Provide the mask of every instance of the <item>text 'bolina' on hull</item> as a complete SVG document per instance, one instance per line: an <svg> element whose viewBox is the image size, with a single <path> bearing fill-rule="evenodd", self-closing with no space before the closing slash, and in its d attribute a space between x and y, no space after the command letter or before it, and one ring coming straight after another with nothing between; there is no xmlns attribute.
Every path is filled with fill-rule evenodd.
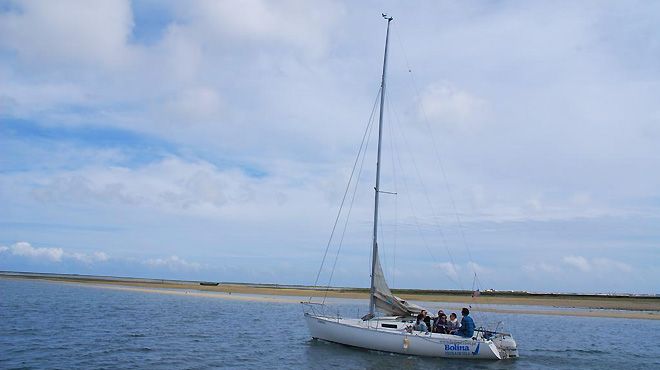
<svg viewBox="0 0 660 370"><path fill-rule="evenodd" d="M412 331L412 333L405 330L410 324L395 318L383 318L364 321L360 319L347 319L322 316L306 313L305 318L313 338L368 349L410 355L434 357L497 360L518 357L515 340L509 335L503 333L475 332L474 338L465 338L453 335Z"/></svg>

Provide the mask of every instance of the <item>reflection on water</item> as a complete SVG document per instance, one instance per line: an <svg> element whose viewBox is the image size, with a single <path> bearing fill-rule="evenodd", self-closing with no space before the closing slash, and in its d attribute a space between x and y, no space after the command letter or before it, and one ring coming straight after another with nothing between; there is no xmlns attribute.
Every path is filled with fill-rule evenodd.
<svg viewBox="0 0 660 370"><path fill-rule="evenodd" d="M31 281L0 279L0 368L140 368L167 369L180 368L203 369L222 368L407 369L513 369L544 368L548 369L603 368L660 368L660 352L655 345L660 339L660 322L649 320L632 320L513 314L479 313L474 316L478 320L490 322L504 321L518 342L521 359L493 362L412 357L358 349L310 339L299 305L287 303L251 302L180 295L165 295L116 290L99 289L73 285ZM354 317L365 310L364 301L344 301L335 308Z"/></svg>

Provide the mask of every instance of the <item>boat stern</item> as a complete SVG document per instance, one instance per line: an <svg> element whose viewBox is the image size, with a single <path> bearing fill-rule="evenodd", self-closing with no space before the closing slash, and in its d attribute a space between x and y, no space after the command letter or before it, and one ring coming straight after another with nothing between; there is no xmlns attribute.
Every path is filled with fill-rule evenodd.
<svg viewBox="0 0 660 370"><path fill-rule="evenodd" d="M517 346L516 342L511 334L502 333L498 333L493 335L491 339L493 343L499 352L502 359L511 358L515 358L519 357Z"/></svg>

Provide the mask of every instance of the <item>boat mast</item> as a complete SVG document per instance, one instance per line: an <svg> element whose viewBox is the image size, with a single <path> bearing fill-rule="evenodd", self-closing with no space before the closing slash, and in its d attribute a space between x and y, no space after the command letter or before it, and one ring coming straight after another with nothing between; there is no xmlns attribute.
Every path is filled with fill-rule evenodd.
<svg viewBox="0 0 660 370"><path fill-rule="evenodd" d="M376 265L378 258L378 253L377 234L378 222L379 194L380 190L379 186L380 180L381 148L383 119L384 103L386 84L386 73L388 50L390 23L393 19L385 14L382 14L383 18L387 20L387 27L382 75L380 97L379 127L378 136L377 162L375 191L374 212L372 258L370 296L370 300L369 313L372 317L375 313L375 287L374 282Z"/></svg>

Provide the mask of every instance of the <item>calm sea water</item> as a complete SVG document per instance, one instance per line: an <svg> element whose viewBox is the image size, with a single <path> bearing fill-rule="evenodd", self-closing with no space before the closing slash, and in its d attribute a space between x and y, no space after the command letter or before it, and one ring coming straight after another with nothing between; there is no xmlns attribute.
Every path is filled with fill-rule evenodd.
<svg viewBox="0 0 660 370"><path fill-rule="evenodd" d="M521 358L508 361L491 362L422 358L356 349L311 339L302 318L302 309L297 304L237 301L233 300L112 290L77 285L30 281L0 279L0 369L86 369L99 368L122 369L201 369L224 368L312 369L530 369L601 369L605 368L660 369L660 321L565 317L516 314L479 314L478 318L491 321L504 320L518 342ZM350 302L339 308L346 312L364 310L364 302Z"/></svg>

